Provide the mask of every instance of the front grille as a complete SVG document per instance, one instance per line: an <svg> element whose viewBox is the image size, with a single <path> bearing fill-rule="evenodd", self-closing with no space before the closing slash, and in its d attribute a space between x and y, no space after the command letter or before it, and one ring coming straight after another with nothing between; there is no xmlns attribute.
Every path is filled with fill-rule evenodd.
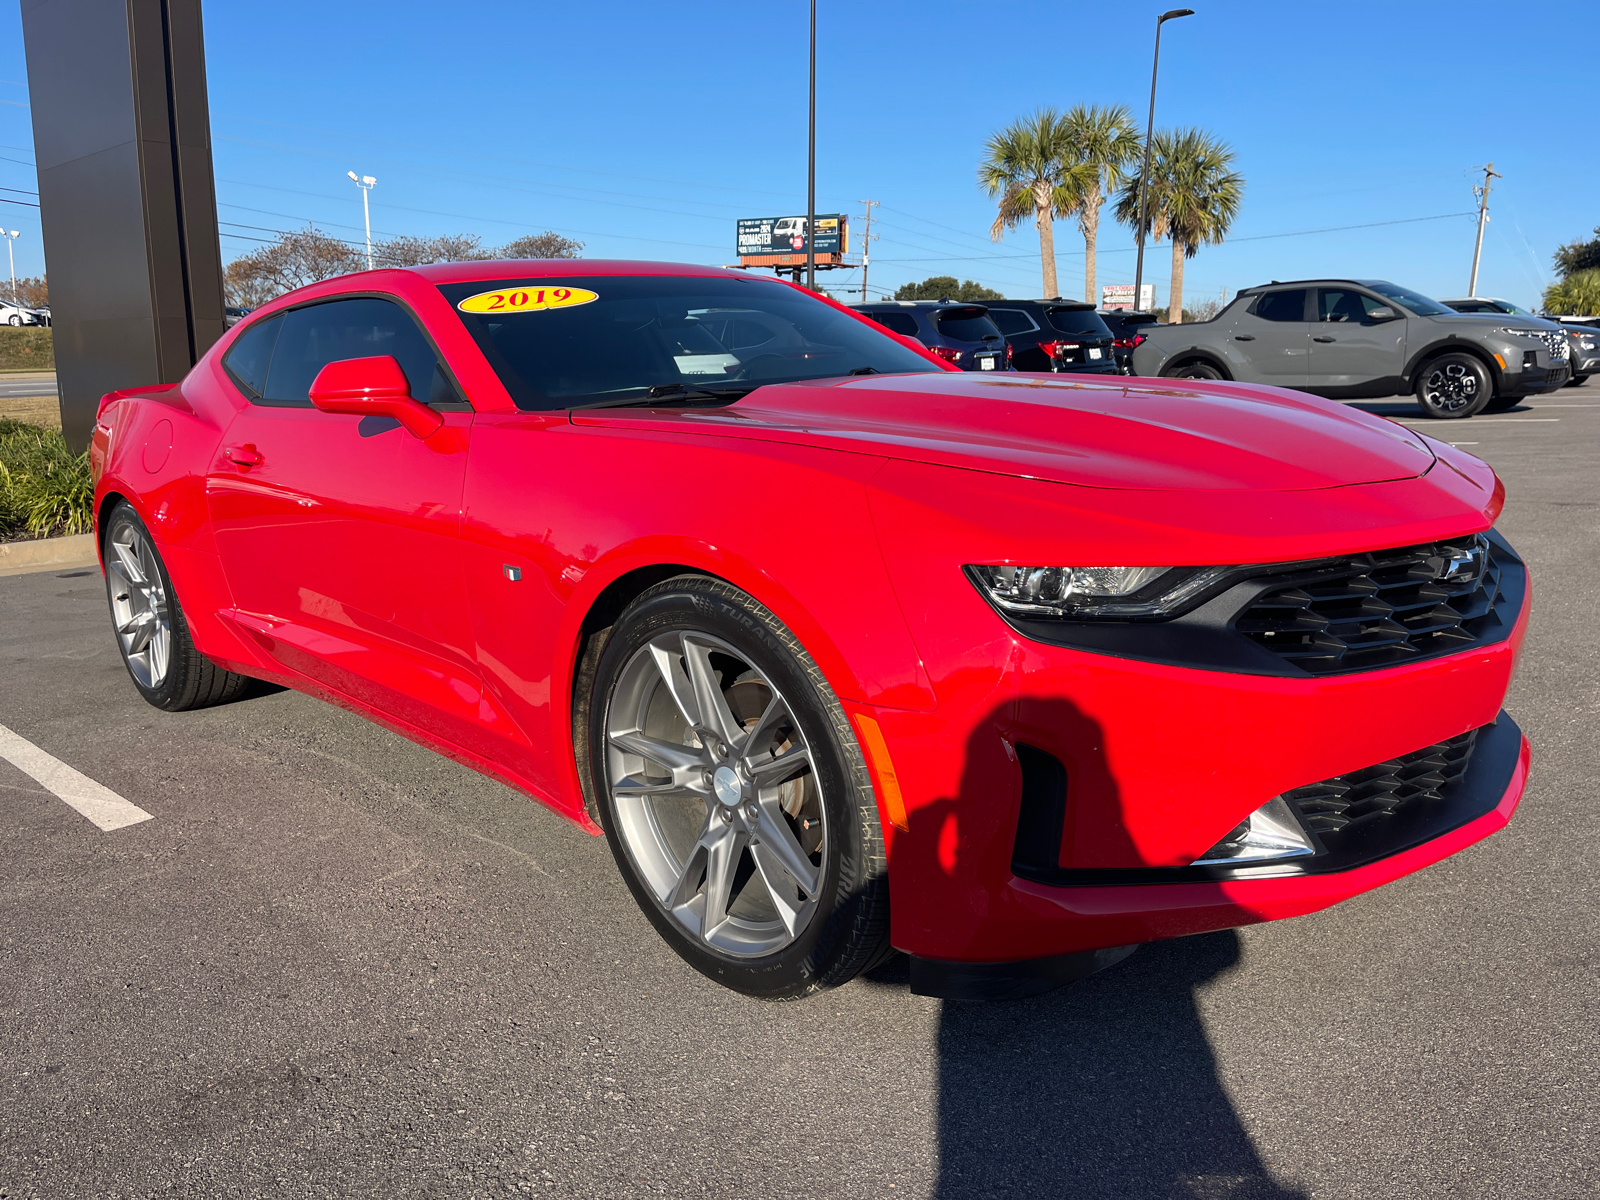
<svg viewBox="0 0 1600 1200"><path fill-rule="evenodd" d="M1344 830L1386 820L1408 807L1443 802L1449 789L1465 775L1479 731L1473 730L1432 746L1359 770L1286 792L1283 797L1310 831L1316 833L1331 850Z"/></svg>
<svg viewBox="0 0 1600 1200"><path fill-rule="evenodd" d="M1553 360L1557 362L1564 363L1568 361L1570 356L1570 344L1567 334L1563 331L1540 332L1536 331L1525 335L1535 337L1546 345Z"/></svg>
<svg viewBox="0 0 1600 1200"><path fill-rule="evenodd" d="M1497 559L1497 547L1481 534L1469 537L1356 555L1343 562L1309 569L1290 584L1264 592L1234 620L1236 631L1310 674L1327 674L1386 667L1467 648L1504 626L1502 576L1506 565Z"/></svg>

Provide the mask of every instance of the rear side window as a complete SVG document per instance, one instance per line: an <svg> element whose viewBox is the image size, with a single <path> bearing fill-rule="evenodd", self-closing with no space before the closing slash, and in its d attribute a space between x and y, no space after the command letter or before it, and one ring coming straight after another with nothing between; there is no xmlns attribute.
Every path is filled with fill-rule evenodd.
<svg viewBox="0 0 1600 1200"><path fill-rule="evenodd" d="M1263 320L1285 322L1297 322L1305 320L1305 305L1307 293L1305 289L1290 290L1263 294L1256 303L1255 315Z"/></svg>
<svg viewBox="0 0 1600 1200"><path fill-rule="evenodd" d="M258 398L263 392L269 364L282 321L282 316L274 316L251 326L240 334L224 358L224 366L235 382L253 398Z"/></svg>
<svg viewBox="0 0 1600 1200"><path fill-rule="evenodd" d="M1000 340L1001 335L995 324L982 310L965 309L947 313L935 313L936 326L943 337L959 341L977 342L987 339Z"/></svg>
<svg viewBox="0 0 1600 1200"><path fill-rule="evenodd" d="M415 399L432 404L459 403L459 396L442 369L432 348L409 314L397 304L381 298L363 297L312 305L285 313L258 401L265 405L310 408L309 388L319 371L329 363L345 359L387 355L394 357L404 371Z"/></svg>
<svg viewBox="0 0 1600 1200"><path fill-rule="evenodd" d="M1093 310L1056 308L1048 310L1048 319L1052 327L1059 332L1083 337L1104 339L1110 337L1110 332L1101 318Z"/></svg>
<svg viewBox="0 0 1600 1200"><path fill-rule="evenodd" d="M1004 335L1009 336L1023 335L1035 331L1038 327L1029 315L1021 310L995 308L991 307L988 316Z"/></svg>
<svg viewBox="0 0 1600 1200"><path fill-rule="evenodd" d="M914 316L905 312L870 312L865 314L876 322L895 333L911 337L918 337L918 325Z"/></svg>

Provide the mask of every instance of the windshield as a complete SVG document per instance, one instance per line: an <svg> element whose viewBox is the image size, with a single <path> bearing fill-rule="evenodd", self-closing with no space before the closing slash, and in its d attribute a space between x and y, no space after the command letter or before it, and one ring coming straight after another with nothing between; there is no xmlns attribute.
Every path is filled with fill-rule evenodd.
<svg viewBox="0 0 1600 1200"><path fill-rule="evenodd" d="M1400 304L1416 315L1455 315L1453 310L1421 294L1386 281L1360 281L1366 286L1387 298Z"/></svg>
<svg viewBox="0 0 1600 1200"><path fill-rule="evenodd" d="M860 374L937 372L939 368L883 332L786 285L762 279L673 276L578 277L480 281L440 286L520 409L547 410L613 403L653 403L678 397L728 403L764 384Z"/></svg>
<svg viewBox="0 0 1600 1200"><path fill-rule="evenodd" d="M1498 300L1493 303L1502 311L1510 314L1521 315L1527 317L1536 317L1536 314L1509 301L1502 300Z"/></svg>

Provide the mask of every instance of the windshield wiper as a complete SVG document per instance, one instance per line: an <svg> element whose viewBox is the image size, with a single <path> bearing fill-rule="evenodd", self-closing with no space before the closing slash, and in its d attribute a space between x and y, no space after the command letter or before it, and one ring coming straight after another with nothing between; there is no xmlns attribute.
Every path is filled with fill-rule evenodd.
<svg viewBox="0 0 1600 1200"><path fill-rule="evenodd" d="M846 373L850 376L863 376L883 373L880 370L872 366L868 365L854 368Z"/></svg>
<svg viewBox="0 0 1600 1200"><path fill-rule="evenodd" d="M576 409L631 406L665 406L707 400L715 401L720 404L732 403L754 391L758 385L741 388L710 388L688 387L679 383L668 383L649 387L644 396L605 400L572 406Z"/></svg>

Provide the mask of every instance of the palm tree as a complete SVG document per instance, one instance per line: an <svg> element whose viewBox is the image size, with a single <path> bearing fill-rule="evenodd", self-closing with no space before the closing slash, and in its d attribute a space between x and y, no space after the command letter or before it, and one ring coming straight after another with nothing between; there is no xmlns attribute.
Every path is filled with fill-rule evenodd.
<svg viewBox="0 0 1600 1200"><path fill-rule="evenodd" d="M1090 303L1097 303L1096 250L1100 210L1107 196L1123 185L1128 171L1142 156L1143 145L1134 122L1125 106L1106 107L1077 105L1063 119L1075 151L1064 182L1085 240L1086 252L1084 299Z"/></svg>
<svg viewBox="0 0 1600 1200"><path fill-rule="evenodd" d="M978 170L978 180L989 196L999 198L998 212L991 229L991 239L1000 241L1005 231L1031 216L1039 231L1044 297L1059 296L1053 238L1053 217L1072 206L1072 196L1063 183L1073 144L1062 116L1046 107L990 136L986 144L986 155Z"/></svg>
<svg viewBox="0 0 1600 1200"><path fill-rule="evenodd" d="M1159 131L1152 138L1152 161L1146 203L1146 235L1158 240L1169 236L1173 249L1168 321L1181 322L1184 259L1194 256L1201 244L1220 244L1239 212L1244 184L1243 177L1231 169L1235 156L1231 148L1202 129ZM1118 221L1138 226L1140 172L1127 180L1115 209Z"/></svg>

